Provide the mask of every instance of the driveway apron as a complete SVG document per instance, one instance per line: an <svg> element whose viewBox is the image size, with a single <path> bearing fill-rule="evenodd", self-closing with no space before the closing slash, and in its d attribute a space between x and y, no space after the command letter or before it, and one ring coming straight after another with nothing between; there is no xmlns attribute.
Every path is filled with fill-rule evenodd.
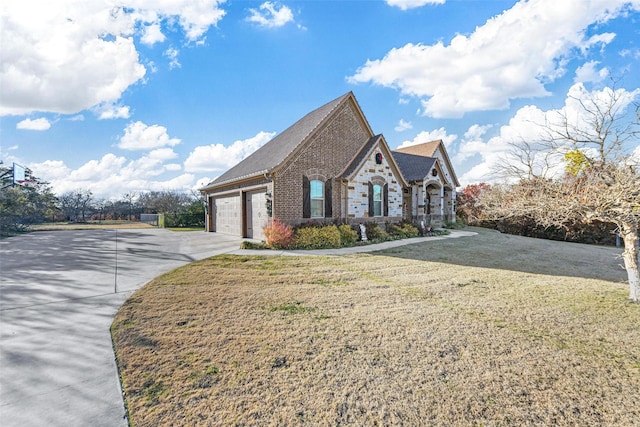
<svg viewBox="0 0 640 427"><path fill-rule="evenodd" d="M115 313L132 292L156 276L192 261L238 250L241 238L201 232L178 233L159 229L136 229L132 230L94 230L41 232L0 240L0 426L127 426L125 411L109 331Z"/></svg>

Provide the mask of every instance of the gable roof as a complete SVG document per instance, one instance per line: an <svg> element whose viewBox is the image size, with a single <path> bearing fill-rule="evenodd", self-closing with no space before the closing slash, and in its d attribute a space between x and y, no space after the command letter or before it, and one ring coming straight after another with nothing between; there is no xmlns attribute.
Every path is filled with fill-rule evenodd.
<svg viewBox="0 0 640 427"><path fill-rule="evenodd" d="M392 154L402 173L407 181L423 181L425 178L432 169L436 161L435 157L430 157L394 151Z"/></svg>
<svg viewBox="0 0 640 427"><path fill-rule="evenodd" d="M398 165L392 152L389 148L383 135L379 134L371 137L355 156L342 173L338 175L341 178L348 179L361 168L366 158L370 156L375 147L379 145L385 153L388 163L394 168L397 173L397 177L404 186L407 181L400 166Z"/></svg>
<svg viewBox="0 0 640 427"><path fill-rule="evenodd" d="M432 141L409 146L397 148L395 151L398 152L428 157L433 157L437 149L442 142L442 139Z"/></svg>
<svg viewBox="0 0 640 427"><path fill-rule="evenodd" d="M356 99L351 91L309 113L278 135L243 160L200 190L204 190L222 185L233 181L262 175L268 173L278 166L315 130L322 125L329 115L350 98Z"/></svg>
<svg viewBox="0 0 640 427"><path fill-rule="evenodd" d="M445 147L443 141L441 139L423 143L400 148L398 148L394 151L396 152L427 157L435 157L436 152L440 149L444 161L453 181L454 186L459 187L460 184L454 170Z"/></svg>
<svg viewBox="0 0 640 427"><path fill-rule="evenodd" d="M370 153L374 146L376 146L378 142L382 137L380 133L379 135L372 136L363 147L359 151L351 162L339 176L339 177L343 178L347 178L351 176L357 170L360 165L364 160Z"/></svg>

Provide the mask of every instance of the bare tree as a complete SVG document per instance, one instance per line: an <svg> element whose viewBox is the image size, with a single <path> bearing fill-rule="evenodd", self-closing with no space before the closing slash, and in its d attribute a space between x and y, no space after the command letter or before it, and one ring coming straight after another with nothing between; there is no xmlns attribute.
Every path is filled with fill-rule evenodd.
<svg viewBox="0 0 640 427"><path fill-rule="evenodd" d="M493 186L492 191L485 193L482 201L485 211L497 218L522 217L529 218L546 227L597 221L615 224L624 242L625 249L622 255L628 277L631 301L640 302L640 280L638 238L640 222L640 159L633 152L640 144L640 106L631 109L633 99L638 93L613 88L606 88L601 91L589 93L585 91L579 96L569 98L572 108L566 107L550 115L542 126L541 140L535 143L513 143L516 155L509 156L508 168L502 168L503 172L515 179L516 183ZM564 173L552 175L549 167L536 170L531 163L541 155L545 162L552 158L563 160ZM546 148L535 153L531 147L540 148L541 144Z"/></svg>
<svg viewBox="0 0 640 427"><path fill-rule="evenodd" d="M69 217L70 220L85 222L87 212L91 209L91 205L93 201L93 193L89 190L77 189L74 191L66 192L60 196L61 207L65 215Z"/></svg>

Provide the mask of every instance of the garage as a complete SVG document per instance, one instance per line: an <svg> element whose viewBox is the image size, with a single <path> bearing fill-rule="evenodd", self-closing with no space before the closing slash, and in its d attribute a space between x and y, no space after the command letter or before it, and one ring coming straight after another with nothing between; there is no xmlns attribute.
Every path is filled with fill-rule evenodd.
<svg viewBox="0 0 640 427"><path fill-rule="evenodd" d="M211 206L213 214L214 223L212 229L212 231L239 236L242 236L242 205L240 195L230 195L232 196L217 197L212 199Z"/></svg>
<svg viewBox="0 0 640 427"><path fill-rule="evenodd" d="M267 225L268 217L266 209L266 197L265 190L260 190L256 191L245 193L246 203L246 232L245 237L260 240L264 240L263 226Z"/></svg>

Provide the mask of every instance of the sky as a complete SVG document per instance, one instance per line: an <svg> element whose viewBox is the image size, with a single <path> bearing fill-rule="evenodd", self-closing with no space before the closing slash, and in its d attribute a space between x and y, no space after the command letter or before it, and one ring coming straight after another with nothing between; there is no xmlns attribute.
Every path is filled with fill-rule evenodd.
<svg viewBox="0 0 640 427"><path fill-rule="evenodd" d="M575 99L616 89L630 103L640 101L640 0L371 0L332 1L144 0L20 0L0 3L0 158L6 166L14 162L31 168L36 177L49 182L56 193L90 189L96 198L117 199L130 192L198 190L311 111L352 90L374 132L383 134L391 149L442 138L462 186L495 180L491 170L512 139L530 133L532 121L551 112L568 111Z"/></svg>

